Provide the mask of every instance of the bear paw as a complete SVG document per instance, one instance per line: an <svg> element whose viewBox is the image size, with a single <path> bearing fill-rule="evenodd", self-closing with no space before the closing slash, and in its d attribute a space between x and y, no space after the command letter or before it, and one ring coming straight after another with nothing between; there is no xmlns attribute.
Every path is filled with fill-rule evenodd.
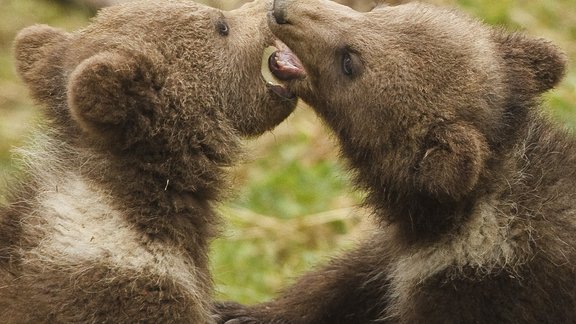
<svg viewBox="0 0 576 324"><path fill-rule="evenodd" d="M253 317L250 316L251 310L249 307L233 302L219 302L214 305L215 309L215 314L212 316L216 323L221 324L256 324L265 323Z"/></svg>

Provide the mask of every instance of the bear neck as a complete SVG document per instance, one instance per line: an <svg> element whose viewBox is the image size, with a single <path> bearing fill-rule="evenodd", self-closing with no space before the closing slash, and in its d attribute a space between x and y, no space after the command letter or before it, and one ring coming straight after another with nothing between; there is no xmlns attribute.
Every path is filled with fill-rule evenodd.
<svg viewBox="0 0 576 324"><path fill-rule="evenodd" d="M501 217L512 215L528 218L535 217L535 212L543 213L543 206L550 206L550 203L542 200L549 195L537 193L553 191L560 202L570 201L575 198L570 196L576 186L576 141L537 113L528 113L521 119L509 123L515 126L494 137L507 140L491 143L492 155L474 190L460 200L439 199L423 193L408 189L400 185L395 174L388 176L382 173L382 166L387 163L382 157L381 151L375 151L369 147L358 147L358 143L347 143L345 139L353 137L340 134L343 153L348 159L352 168L356 171L358 184L368 192L365 203L375 211L375 216L385 224L391 224L397 227L399 235L407 245L426 245L443 240L457 232L481 213L480 204L490 201L500 210L506 210Z"/></svg>
<svg viewBox="0 0 576 324"><path fill-rule="evenodd" d="M208 242L216 233L215 226L219 221L213 209L213 205L220 200L226 184L225 169L231 161L213 161L208 157L197 152L193 155L172 153L170 157L151 161L136 153L120 155L91 148L85 144L67 141L60 135L46 137L40 145L44 151L40 153L38 148L31 148L32 177L37 184L37 193L42 204L49 205L61 200L63 206L71 205L70 209L60 206L55 211L64 214L71 210L69 217L76 217L105 219L110 215L121 217L126 226L132 228L148 241L157 241L180 247L188 251L198 265L207 265L206 253Z"/></svg>
<svg viewBox="0 0 576 324"><path fill-rule="evenodd" d="M155 240L172 241L179 245L190 245L194 250L207 244L207 240L214 236L214 226L219 221L212 206L220 200L227 182L225 176L224 166L204 157L183 155L172 157L163 162L141 163L130 158L121 157L110 161L107 165L103 165L104 170L115 176L97 179L100 184L111 191L119 203L126 207L126 215L130 222L135 224L142 233Z"/></svg>

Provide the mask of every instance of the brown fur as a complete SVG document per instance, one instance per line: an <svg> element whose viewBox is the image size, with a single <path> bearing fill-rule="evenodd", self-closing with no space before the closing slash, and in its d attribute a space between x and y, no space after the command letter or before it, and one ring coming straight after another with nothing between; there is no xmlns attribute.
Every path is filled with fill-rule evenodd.
<svg viewBox="0 0 576 324"><path fill-rule="evenodd" d="M357 184L369 192L366 202L381 225L360 247L317 271L307 274L273 301L247 308L231 303L219 305L223 321L233 318L251 323L576 323L576 140L541 116L538 96L558 83L564 72L565 58L554 46L543 40L491 28L452 10L414 3L393 7L379 7L368 13L360 13L328 1L277 0L270 21L271 30L300 58L308 73L308 79L290 81L289 88L311 105L338 137L343 155L357 174Z"/></svg>
<svg viewBox="0 0 576 324"><path fill-rule="evenodd" d="M258 135L274 127L292 112L295 103L271 92L260 76L261 53L274 40L266 24L265 13L270 1L258 1L233 11L225 12L183 0L137 2L104 9L88 28L70 34L47 26L34 26L21 31L15 42L17 69L36 101L45 108L46 125L23 154L25 166L20 184L12 191L10 203L0 209L0 306L3 323L62 323L66 322L111 323L210 323L212 285L208 269L207 250L218 220L212 206L221 199L226 183L226 168L238 159L241 137Z"/></svg>

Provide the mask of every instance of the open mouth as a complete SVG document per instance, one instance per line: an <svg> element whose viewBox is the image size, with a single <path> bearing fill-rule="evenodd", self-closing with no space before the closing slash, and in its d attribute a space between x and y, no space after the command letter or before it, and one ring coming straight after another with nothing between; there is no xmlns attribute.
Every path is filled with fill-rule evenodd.
<svg viewBox="0 0 576 324"><path fill-rule="evenodd" d="M287 85L288 81L306 78L306 73L301 62L297 57L286 45L277 40L275 46L269 46L264 51L262 59L261 73L268 86L273 92L282 97L289 99L294 99L295 95L288 89Z"/></svg>

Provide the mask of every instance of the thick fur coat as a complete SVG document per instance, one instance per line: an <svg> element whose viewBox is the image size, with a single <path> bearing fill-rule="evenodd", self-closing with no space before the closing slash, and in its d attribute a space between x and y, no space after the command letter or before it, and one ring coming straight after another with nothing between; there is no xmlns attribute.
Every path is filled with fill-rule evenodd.
<svg viewBox="0 0 576 324"><path fill-rule="evenodd" d="M161 1L142 1L104 9L86 29L71 33L41 25L27 28L16 37L15 50L18 71L36 102L42 107L46 122L30 146L21 151L25 165L6 205L0 208L0 311L3 323L143 323L212 323L212 286L207 259L208 243L215 233L218 220L212 206L220 200L226 185L226 168L237 160L242 137L258 135L274 127L292 112L295 103L272 92L259 74L263 49L275 41L266 24L265 12L272 3L259 0L234 11L226 12L182 0Z"/></svg>
<svg viewBox="0 0 576 324"><path fill-rule="evenodd" d="M368 13L360 13L329 1L276 0L269 22L273 33L291 48L307 70L307 78L295 78L287 83L290 89L313 107L338 138L343 155L356 175L357 184L368 192L366 202L380 225L361 246L318 270L305 275L273 301L251 307L223 303L220 307L222 321L235 318L236 322L259 323L576 323L576 139L542 116L539 96L562 80L566 58L547 41L486 26L456 11L415 3L397 6L381 6Z"/></svg>

